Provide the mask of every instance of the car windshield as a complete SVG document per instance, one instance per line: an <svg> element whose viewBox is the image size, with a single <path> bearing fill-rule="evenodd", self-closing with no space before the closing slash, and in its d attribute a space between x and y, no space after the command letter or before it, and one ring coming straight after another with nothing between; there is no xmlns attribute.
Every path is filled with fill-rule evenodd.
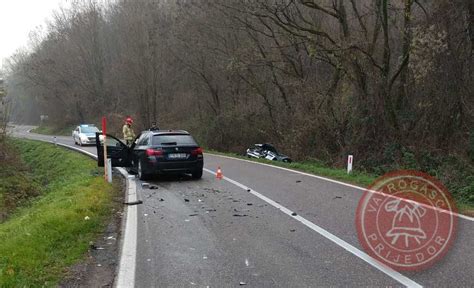
<svg viewBox="0 0 474 288"><path fill-rule="evenodd" d="M81 132L84 133L92 133L99 132L99 129L97 127L91 126L82 126L81 128Z"/></svg>
<svg viewBox="0 0 474 288"><path fill-rule="evenodd" d="M196 145L197 147L197 144L191 135L175 134L168 134L164 135L157 135L153 136L152 141L152 145Z"/></svg>

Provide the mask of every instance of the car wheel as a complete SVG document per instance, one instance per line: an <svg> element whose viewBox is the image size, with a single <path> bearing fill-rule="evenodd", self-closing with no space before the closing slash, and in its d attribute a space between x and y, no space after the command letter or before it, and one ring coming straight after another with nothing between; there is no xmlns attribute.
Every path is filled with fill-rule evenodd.
<svg viewBox="0 0 474 288"><path fill-rule="evenodd" d="M199 179L201 178L203 174L203 171L204 170L200 169L195 171L192 173L192 178L195 179Z"/></svg>
<svg viewBox="0 0 474 288"><path fill-rule="evenodd" d="M142 180L147 180L148 178L148 174L146 173L144 173L143 168L141 162L142 161L138 161L137 174L139 179Z"/></svg>

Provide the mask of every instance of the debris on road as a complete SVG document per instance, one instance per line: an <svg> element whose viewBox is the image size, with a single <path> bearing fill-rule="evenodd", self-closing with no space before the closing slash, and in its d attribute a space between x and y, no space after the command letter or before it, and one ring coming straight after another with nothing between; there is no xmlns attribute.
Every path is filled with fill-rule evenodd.
<svg viewBox="0 0 474 288"><path fill-rule="evenodd" d="M150 186L150 184L146 182L143 182L141 185L142 188L145 188Z"/></svg>
<svg viewBox="0 0 474 288"><path fill-rule="evenodd" d="M247 283L242 281L238 284L241 286L247 285Z"/></svg>
<svg viewBox="0 0 474 288"><path fill-rule="evenodd" d="M211 188L203 188L203 190L205 190L209 192L218 193L219 193L221 192L217 189Z"/></svg>
<svg viewBox="0 0 474 288"><path fill-rule="evenodd" d="M190 214L189 216L193 217L194 216L198 216L198 214L196 213L194 214Z"/></svg>
<svg viewBox="0 0 474 288"><path fill-rule="evenodd" d="M184 198L185 203L186 202L190 202L190 200L186 198Z"/></svg>
<svg viewBox="0 0 474 288"><path fill-rule="evenodd" d="M247 203L247 206L252 206L254 204L252 203Z"/></svg>
<svg viewBox="0 0 474 288"><path fill-rule="evenodd" d="M297 214L298 213L294 212L290 215L295 216L297 216Z"/></svg>
<svg viewBox="0 0 474 288"><path fill-rule="evenodd" d="M150 185L149 188L149 189L153 190L158 189L158 186L154 185Z"/></svg>
<svg viewBox="0 0 474 288"><path fill-rule="evenodd" d="M95 250L96 250L97 246L96 247L92 241L90 241L89 244L90 249Z"/></svg>
<svg viewBox="0 0 474 288"><path fill-rule="evenodd" d="M295 229L290 229L290 232L295 232L297 230Z"/></svg>
<svg viewBox="0 0 474 288"><path fill-rule="evenodd" d="M245 217L249 215L246 214L233 214L234 217Z"/></svg>
<svg viewBox="0 0 474 288"><path fill-rule="evenodd" d="M131 206L141 204L143 204L142 200L136 200L138 201L127 202L123 202L124 205L128 205Z"/></svg>
<svg viewBox="0 0 474 288"><path fill-rule="evenodd" d="M335 199L341 199L343 197L341 196L336 196L332 199L334 200Z"/></svg>
<svg viewBox="0 0 474 288"><path fill-rule="evenodd" d="M300 180L296 180L296 184L297 183L303 182Z"/></svg>
<svg viewBox="0 0 474 288"><path fill-rule="evenodd" d="M160 198L159 201L161 202L166 201L162 198Z"/></svg>

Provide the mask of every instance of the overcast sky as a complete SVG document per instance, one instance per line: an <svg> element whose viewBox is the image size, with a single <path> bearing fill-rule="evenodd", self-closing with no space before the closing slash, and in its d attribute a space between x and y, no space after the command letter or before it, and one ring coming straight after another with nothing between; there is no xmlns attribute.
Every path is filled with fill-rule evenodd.
<svg viewBox="0 0 474 288"><path fill-rule="evenodd" d="M66 6L66 0L0 0L0 35L1 39L0 44L0 65L4 58L10 57L18 48L27 46L29 32L36 29L41 24L44 28L45 21L51 17L53 10L57 9L61 6Z"/></svg>

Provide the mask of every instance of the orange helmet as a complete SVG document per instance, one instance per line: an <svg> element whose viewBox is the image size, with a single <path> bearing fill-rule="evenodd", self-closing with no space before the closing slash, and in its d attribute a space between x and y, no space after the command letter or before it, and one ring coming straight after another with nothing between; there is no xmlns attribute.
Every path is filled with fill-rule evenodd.
<svg viewBox="0 0 474 288"><path fill-rule="evenodd" d="M126 119L126 123L128 124L132 124L133 123L133 119L131 117L127 117Z"/></svg>

